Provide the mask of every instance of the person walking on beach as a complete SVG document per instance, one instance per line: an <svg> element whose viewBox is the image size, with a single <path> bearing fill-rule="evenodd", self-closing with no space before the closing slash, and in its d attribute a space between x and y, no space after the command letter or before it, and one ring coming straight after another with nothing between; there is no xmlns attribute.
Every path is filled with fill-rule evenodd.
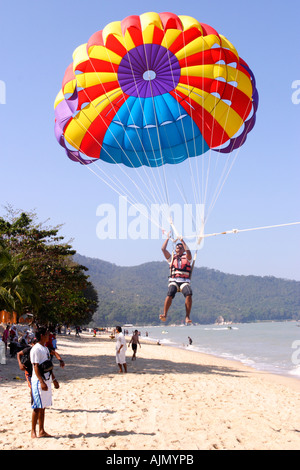
<svg viewBox="0 0 300 470"><path fill-rule="evenodd" d="M122 373L124 368L124 371L126 374L127 370L126 357L126 353L127 347L125 338L122 332L122 328L120 326L116 326L116 361L119 367L119 373Z"/></svg>
<svg viewBox="0 0 300 470"><path fill-rule="evenodd" d="M58 382L55 378L52 370L46 372L42 372L42 365L50 362L50 354L48 349L45 345L49 338L49 331L44 327L40 327L36 334L37 343L32 348L30 352L30 358L32 365L31 394L33 412L32 413L32 423L31 436L32 438L41 437L52 437L44 430L45 412L45 408L51 406L52 406L52 397L51 382L53 382L55 388L59 388ZM39 425L39 433L37 437L36 430L37 422Z"/></svg>
<svg viewBox="0 0 300 470"><path fill-rule="evenodd" d="M129 343L129 346L131 343L133 352L132 361L135 360L136 360L137 345L138 343L141 349L141 345L139 341L139 337L138 330L135 330Z"/></svg>
<svg viewBox="0 0 300 470"><path fill-rule="evenodd" d="M191 252L181 237L181 242L176 244L175 253L171 255L167 249L167 245L169 240L169 236L162 245L162 250L164 255L170 266L170 272L167 296L166 296L164 304L164 313L160 315L160 320L164 322L166 321L168 311L177 292L182 292L185 298L185 304L186 316L185 320L186 324L191 324L190 315L192 304L192 290L190 285L191 267L190 263L192 259Z"/></svg>

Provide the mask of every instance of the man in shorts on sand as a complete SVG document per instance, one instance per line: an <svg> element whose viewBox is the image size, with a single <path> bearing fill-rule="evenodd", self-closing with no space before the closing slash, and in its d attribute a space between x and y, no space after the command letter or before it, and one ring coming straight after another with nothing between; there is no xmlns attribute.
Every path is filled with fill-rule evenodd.
<svg viewBox="0 0 300 470"><path fill-rule="evenodd" d="M129 343L129 345L132 344L132 348L133 352L132 360L136 360L137 345L138 343L141 348L141 345L139 341L139 337L138 330L135 330Z"/></svg>
<svg viewBox="0 0 300 470"><path fill-rule="evenodd" d="M37 343L32 348L30 352L30 358L32 365L31 392L32 400L32 425L31 436L32 438L41 437L52 437L44 430L45 410L46 407L52 406L52 397L51 382L53 382L55 388L59 388L59 384L55 378L52 370L42 373L40 368L43 363L50 360L50 353L48 349L45 345L49 338L49 331L44 327L40 327L36 334ZM39 425L39 434L37 435L36 430L37 422Z"/></svg>

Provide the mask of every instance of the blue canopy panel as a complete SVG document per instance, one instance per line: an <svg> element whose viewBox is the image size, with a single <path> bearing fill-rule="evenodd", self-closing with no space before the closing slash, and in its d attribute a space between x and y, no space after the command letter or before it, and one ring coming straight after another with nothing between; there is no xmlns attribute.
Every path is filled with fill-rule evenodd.
<svg viewBox="0 0 300 470"><path fill-rule="evenodd" d="M143 98L129 97L117 112L109 126L102 143L100 159L110 163L121 163L131 167L138 167L142 165L156 167L166 163L175 164L182 162L187 158L196 156L206 152L209 148L196 124L180 104L169 93L155 97Z"/></svg>

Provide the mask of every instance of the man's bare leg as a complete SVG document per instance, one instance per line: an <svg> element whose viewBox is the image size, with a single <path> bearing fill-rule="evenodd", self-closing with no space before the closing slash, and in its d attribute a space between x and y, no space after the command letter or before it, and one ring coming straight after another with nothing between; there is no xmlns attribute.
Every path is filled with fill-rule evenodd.
<svg viewBox="0 0 300 470"><path fill-rule="evenodd" d="M32 439L37 437L36 430L36 426L38 422L39 425L39 433L38 437L51 437L44 429L45 413L45 409L43 408L37 408L39 409L34 409L32 415L32 426L31 435Z"/></svg>
<svg viewBox="0 0 300 470"><path fill-rule="evenodd" d="M32 421L31 436L32 438L36 438L37 437L36 432L36 426L38 421L39 415L39 409L34 409L32 413Z"/></svg>
<svg viewBox="0 0 300 470"><path fill-rule="evenodd" d="M186 298L185 302L186 314L186 318L185 320L186 324L192 323L192 321L190 319L190 314L192 306L192 296L190 295L189 294Z"/></svg>
<svg viewBox="0 0 300 470"><path fill-rule="evenodd" d="M164 303L164 313L160 315L160 320L162 321L166 321L168 311L172 303L172 297L168 296L167 296Z"/></svg>

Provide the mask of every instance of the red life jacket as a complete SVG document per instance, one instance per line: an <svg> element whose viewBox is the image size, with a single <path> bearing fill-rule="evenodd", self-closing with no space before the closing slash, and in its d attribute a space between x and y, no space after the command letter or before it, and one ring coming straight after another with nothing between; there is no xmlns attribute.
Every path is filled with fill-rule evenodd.
<svg viewBox="0 0 300 470"><path fill-rule="evenodd" d="M170 267L170 277L173 278L188 278L190 277L191 267L189 260L187 258L186 254L184 254L180 257L174 256L172 263ZM178 264L179 258L181 261L181 266L179 269L179 262Z"/></svg>

